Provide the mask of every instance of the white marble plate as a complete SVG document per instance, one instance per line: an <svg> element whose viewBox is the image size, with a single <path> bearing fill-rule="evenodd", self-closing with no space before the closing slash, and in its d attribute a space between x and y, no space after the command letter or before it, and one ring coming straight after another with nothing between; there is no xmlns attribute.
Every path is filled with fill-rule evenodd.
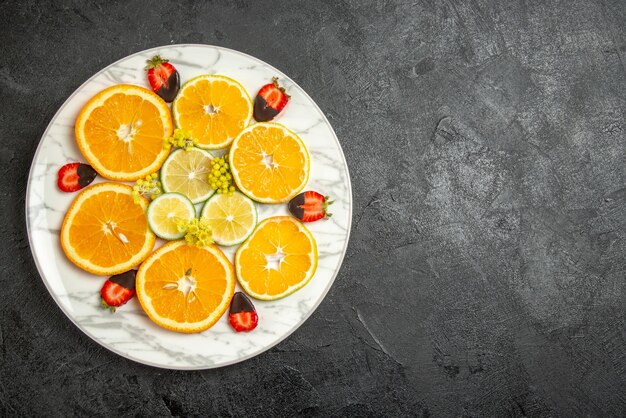
<svg viewBox="0 0 626 418"><path fill-rule="evenodd" d="M204 369L229 365L260 354L290 335L310 316L326 295L340 268L347 246L351 222L352 204L350 180L344 155L333 129L319 107L298 85L277 69L255 58L233 50L203 45L171 45L148 50L131 55L101 70L75 91L57 112L44 133L34 157L30 173L26 198L27 226L31 249L40 274L51 295L66 315L87 335L105 347L127 358L153 366L175 369ZM241 82L253 98L261 85L278 76L292 98L284 113L276 120L299 134L311 152L311 175L306 189L317 190L334 198L332 219L307 224L318 242L319 264L315 276L307 286L282 300L270 302L255 301L260 320L258 328L250 333L235 333L230 327L225 314L211 329L202 333L187 335L167 331L153 324L143 312L136 298L113 314L100 307L99 292L104 279L87 273L77 268L65 258L59 242L59 231L65 214L76 194L61 193L56 186L57 170L66 162L85 161L75 143L73 129L75 119L80 109L93 95L106 87L120 83L132 83L148 87L144 70L146 60L157 53L171 60L180 72L182 83L199 74L212 73L227 75ZM288 213L283 205L259 205L260 220L270 216ZM225 250L231 258L234 250Z"/></svg>

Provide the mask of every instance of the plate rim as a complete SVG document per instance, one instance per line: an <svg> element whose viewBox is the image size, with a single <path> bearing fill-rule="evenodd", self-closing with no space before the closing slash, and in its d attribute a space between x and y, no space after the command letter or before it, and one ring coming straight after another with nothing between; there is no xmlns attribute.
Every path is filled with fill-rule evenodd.
<svg viewBox="0 0 626 418"><path fill-rule="evenodd" d="M136 363L167 370L207 370L230 366L245 361L262 354L274 347L289 337L303 325L317 309L326 297L336 279L345 259L351 233L353 210L353 200L350 173L345 154L333 127L326 116L317 103L302 87L282 71L262 60L246 53L229 48L215 45L192 43L162 45L138 51L120 58L99 70L85 81L72 92L54 114L40 138L36 149L33 155L28 175L25 196L25 209L26 231L31 255L40 277L53 300L67 318L85 335L107 350ZM312 103L330 129L332 136L338 147L346 172L349 202L348 209L349 221L346 232L346 239L341 252L339 267L332 273L332 277L316 302L298 323L272 343L242 357L216 365L190 366L173 365L169 366L152 362L141 358L132 356L104 343L89 331L76 322L72 316L67 311L44 277L44 271L34 251L29 210L31 198L31 180L35 166L35 162L41 153L43 140L47 135L52 126L53 122L79 91L94 79L110 68L125 60L144 53L166 48L182 48L185 47L194 47L211 48L243 56L253 60L281 74L304 94Z"/></svg>

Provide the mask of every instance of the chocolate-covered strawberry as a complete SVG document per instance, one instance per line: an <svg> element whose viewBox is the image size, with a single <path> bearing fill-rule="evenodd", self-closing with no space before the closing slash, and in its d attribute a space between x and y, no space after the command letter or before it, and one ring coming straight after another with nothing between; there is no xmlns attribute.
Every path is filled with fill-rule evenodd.
<svg viewBox="0 0 626 418"><path fill-rule="evenodd" d="M329 201L329 197L314 191L306 191L293 198L288 204L288 208L291 214L303 222L313 222L323 218L327 218L333 215L327 211L329 205L333 203L333 201Z"/></svg>
<svg viewBox="0 0 626 418"><path fill-rule="evenodd" d="M110 309L114 313L116 308L126 304L136 293L135 288L136 270L131 270L124 273L112 276L105 282L101 290L102 303L103 307Z"/></svg>
<svg viewBox="0 0 626 418"><path fill-rule="evenodd" d="M246 332L255 329L258 324L258 316L252 303L248 297L242 292L235 292L231 304L229 314L229 322L236 332Z"/></svg>
<svg viewBox="0 0 626 418"><path fill-rule="evenodd" d="M153 91L168 103L173 101L177 94L180 88L180 75L176 69L168 60L156 55L152 59L148 60L146 68L147 72L148 80Z"/></svg>
<svg viewBox="0 0 626 418"><path fill-rule="evenodd" d="M90 184L94 180L97 175L96 171L89 165L77 162L66 164L59 169L58 174L57 184L60 190L66 192L75 192Z"/></svg>
<svg viewBox="0 0 626 418"><path fill-rule="evenodd" d="M284 108L287 104L290 98L290 96L286 94L285 89L278 84L278 78L273 76L272 82L263 86L259 91L255 99L254 106L254 119L259 122L265 122L274 119Z"/></svg>

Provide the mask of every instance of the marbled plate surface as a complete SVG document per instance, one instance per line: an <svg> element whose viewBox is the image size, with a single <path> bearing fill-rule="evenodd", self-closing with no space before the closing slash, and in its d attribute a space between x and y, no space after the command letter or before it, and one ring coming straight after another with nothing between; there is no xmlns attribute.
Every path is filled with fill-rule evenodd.
<svg viewBox="0 0 626 418"><path fill-rule="evenodd" d="M92 77L70 96L51 121L41 140L31 167L26 200L27 225L31 249L42 279L56 302L70 319L86 334L105 347L121 355L144 364L173 369L201 369L218 367L239 362L263 352L290 335L308 318L323 299L333 282L341 265L349 238L352 208L351 188L347 165L337 138L325 116L310 97L297 85L280 71L253 57L228 49L203 45L173 45L151 49L131 55L107 67ZM57 170L67 162L84 161L75 143L73 129L75 119L82 106L95 94L106 87L120 83L130 83L148 87L144 69L146 60L157 53L171 60L180 72L182 82L201 74L212 73L227 75L242 83L251 97L274 76L278 76L291 96L291 102L278 120L301 136L311 154L311 172L307 189L313 189L333 197L332 218L307 225L318 243L319 263L315 276L307 286L282 300L269 302L255 301L260 320L258 328L250 333L234 333L224 315L211 329L199 334L183 335L159 328L150 321L135 298L113 315L101 308L99 291L105 278L92 275L77 268L64 257L59 241L59 232L65 214L76 194L61 193L56 186ZM277 205L258 205L260 219L287 213L285 204ZM223 249L232 260L234 249Z"/></svg>

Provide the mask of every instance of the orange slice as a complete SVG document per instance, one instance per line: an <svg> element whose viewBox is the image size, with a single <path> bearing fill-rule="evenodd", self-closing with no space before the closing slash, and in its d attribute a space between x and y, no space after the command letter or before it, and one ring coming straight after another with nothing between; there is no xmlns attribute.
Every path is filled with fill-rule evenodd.
<svg viewBox="0 0 626 418"><path fill-rule="evenodd" d="M250 122L253 110L251 98L242 85L229 77L217 75L201 75L190 80L183 85L172 105L173 114L177 126L190 132L192 136L198 140L198 147L208 149L217 149L229 146L233 140Z"/></svg>
<svg viewBox="0 0 626 418"><path fill-rule="evenodd" d="M293 132L278 123L256 123L243 131L235 140L231 148L229 158L233 177L239 189L245 194L254 200L264 203L278 203L288 201L300 192L306 184L309 177L310 159L309 154L302 140Z"/></svg>
<svg viewBox="0 0 626 418"><path fill-rule="evenodd" d="M100 183L86 188L77 196L68 211L61 229L61 245L69 260L82 269L98 275L111 275L124 272L141 263L151 252L155 243L155 236L148 226L145 213L149 202L144 198L140 198L139 204L134 204L131 187L123 184L109 183Z"/></svg>
<svg viewBox="0 0 626 418"><path fill-rule="evenodd" d="M316 242L312 235L303 224L289 216L279 216L266 219L260 223L248 240L241 245L236 254L235 259L236 271L239 283L250 296L258 299L273 300L285 297L306 285L311 279L316 271L318 256Z"/></svg>
<svg viewBox="0 0 626 418"><path fill-rule="evenodd" d="M75 136L81 152L97 172L104 177L112 180L133 181L157 171L169 153L169 147L164 147L163 138L171 135L173 131L173 124L168 106L160 97L151 91L138 86L122 84L107 88L91 98L78 115L75 125Z"/></svg>
<svg viewBox="0 0 626 418"><path fill-rule="evenodd" d="M161 327L178 332L189 333L201 332L211 327L223 314L228 307L233 296L235 283L233 266L217 246L200 247L190 246L183 241L173 241L161 247L150 256L139 268L136 279L136 292L142 307L151 320Z"/></svg>

